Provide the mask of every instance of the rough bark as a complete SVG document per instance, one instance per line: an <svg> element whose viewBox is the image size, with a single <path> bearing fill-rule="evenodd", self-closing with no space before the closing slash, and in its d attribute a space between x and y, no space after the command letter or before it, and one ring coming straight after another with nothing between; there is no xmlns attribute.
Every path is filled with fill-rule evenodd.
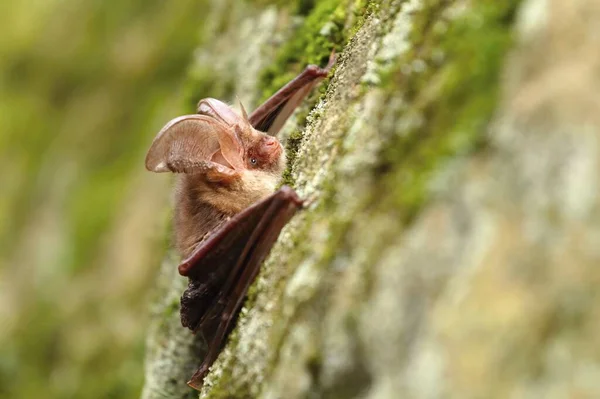
<svg viewBox="0 0 600 399"><path fill-rule="evenodd" d="M317 201L287 226L254 285L228 345L214 365L200 396L206 398L377 398L588 397L600 396L598 269L600 262L600 99L600 53L600 5L592 0L503 2L411 1L348 3L346 18L356 28L343 50L327 92L307 117L306 129L291 148L293 161L287 178L302 197L314 197ZM156 315L156 325L168 323L169 329L151 329L146 392L160 392L160 378L185 379L179 352L186 333L171 323L178 316L171 294ZM368 6L369 13L358 22L352 9ZM172 272L165 285L181 286Z"/></svg>

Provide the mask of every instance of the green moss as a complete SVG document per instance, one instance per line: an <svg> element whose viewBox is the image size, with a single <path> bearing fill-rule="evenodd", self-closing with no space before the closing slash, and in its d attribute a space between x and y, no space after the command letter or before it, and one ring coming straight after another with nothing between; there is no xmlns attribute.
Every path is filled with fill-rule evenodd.
<svg viewBox="0 0 600 399"><path fill-rule="evenodd" d="M340 0L326 0L319 3L305 19L302 24L285 45L279 50L274 62L262 73L259 86L262 91L262 102L270 96L281 87L296 76L307 64L325 65L333 49L340 50L344 41L343 28L346 15L345 10L345 4Z"/></svg>
<svg viewBox="0 0 600 399"><path fill-rule="evenodd" d="M377 132L384 144L374 170L366 172L378 176L377 182L364 189L374 195L355 207L362 210L361 218L371 214L397 216L407 222L418 212L428 199L431 178L448 160L470 154L486 147L485 129L497 104L500 75L506 53L511 43L511 28L518 0L505 2L482 1L465 10L465 15L450 20L446 11L452 4L448 1L425 1L422 8L411 15L413 30L409 38L410 50L394 61L393 67L382 78L382 87L387 97L382 103L381 116L395 119L392 130ZM350 215L340 215L336 196L342 177L329 174L320 191L319 208L306 213L300 225L295 226L293 241L285 242L293 251L279 250L289 265L298 265L301 259L308 259L310 230L317 223L327 230L326 250L320 254L316 268L323 269L331 267L333 260L347 250L351 252L349 233L354 227L355 222ZM278 63L270 68L272 78L287 68L298 68L281 80L286 81L306 65L297 57L310 57L301 53L292 53L298 49L291 45L282 48ZM329 303L328 296L333 290L325 283L320 283L320 292L306 303L296 303L293 315L286 314L284 330L307 308ZM373 264L383 252L381 248L388 247L397 240L398 230L393 230L386 236L378 237L378 245L370 249L366 258ZM303 136L301 131L295 131L287 142L291 166ZM363 16L381 10L373 2L355 1ZM343 147L344 133L339 131L339 142L334 142L337 157L341 159L345 156ZM282 84L264 78L265 98ZM244 397L243 392L247 387L235 388L236 395L221 391L209 397ZM280 331L282 339L269 343L273 352L277 354L288 332ZM369 291L372 277L368 268L364 273L363 290ZM356 375L364 379L360 386L368 384L369 375L358 367ZM319 369L319 358L306 360L308 369ZM347 34L354 34L363 22L359 17ZM347 329L354 335L353 318L349 314ZM228 388L230 381L220 378L217 386ZM257 293L253 287L247 306L252 304ZM286 183L294 183L288 170L283 178ZM402 110L392 108L400 97L403 104ZM281 293L283 288L269 287L270 293ZM380 34L385 34L390 26L381 26ZM326 58L329 53L321 48L320 57ZM349 38L342 28L342 42ZM304 43L300 34L292 40ZM284 320L284 315L273 315L278 321ZM237 335L230 344L235 349L237 342ZM338 2L323 2L331 5Z"/></svg>
<svg viewBox="0 0 600 399"><path fill-rule="evenodd" d="M251 0L254 4L261 7L272 6L284 7L289 9L292 14L299 15L307 15L312 9L315 5L315 0L292 0L294 1L286 0Z"/></svg>
<svg viewBox="0 0 600 399"><path fill-rule="evenodd" d="M163 310L163 317L160 319L168 320L172 315L176 313L178 314L180 309L180 299L178 298L174 298Z"/></svg>
<svg viewBox="0 0 600 399"><path fill-rule="evenodd" d="M202 396L206 399L218 399L241 398L247 398L252 397L248 391L247 381L241 381L235 378L232 372L232 368L230 364L227 364L219 368L219 373L218 382L209 389L207 394ZM227 339L228 343L227 345L236 345L239 339L238 329L236 327L231 333ZM235 359L228 358L227 361L230 362L235 361Z"/></svg>
<svg viewBox="0 0 600 399"><path fill-rule="evenodd" d="M486 145L485 130L497 105L499 84L505 54L511 43L511 27L519 0L502 2L484 1L475 4L463 15L451 21L441 14L448 6L446 1L430 1L414 18L414 25L411 38L412 49L397 62L396 66L383 79L388 89L389 101L396 97L399 90L403 92L403 100L409 107L397 114L397 130L392 133L391 141L381 153L378 169L384 176L382 180L383 192L390 192L383 205L400 211L400 216L409 221L427 200L431 177L447 160L466 155Z"/></svg>
<svg viewBox="0 0 600 399"><path fill-rule="evenodd" d="M262 74L259 86L262 91L262 102L281 87L296 76L307 64L326 65L333 50L339 53L344 45L358 30L368 15L378 8L375 2L367 0L344 1L338 0L326 0L319 3L306 18L302 25L287 43L280 49L275 61ZM283 184L292 185L294 184L290 167L293 165L298 147L302 140L302 131L295 131L288 139L286 150L289 166L282 177ZM311 106L298 116L298 124L303 125L310 110L319 97L314 94L307 100ZM349 10L353 13L354 23L350 28L345 28ZM324 95L328 80L320 86L320 95Z"/></svg>
<svg viewBox="0 0 600 399"><path fill-rule="evenodd" d="M359 29L363 26L366 19L369 15L379 12L381 6L379 2L368 0L355 0L352 9L353 14L355 23L350 27L346 34L346 37L349 38L353 37Z"/></svg>
<svg viewBox="0 0 600 399"><path fill-rule="evenodd" d="M294 163L299 146L302 141L303 135L300 130L295 130L289 137L286 144L286 153L288 162L288 166L284 172L282 178L282 184L284 185L293 186L294 182L294 179L291 172L291 167Z"/></svg>

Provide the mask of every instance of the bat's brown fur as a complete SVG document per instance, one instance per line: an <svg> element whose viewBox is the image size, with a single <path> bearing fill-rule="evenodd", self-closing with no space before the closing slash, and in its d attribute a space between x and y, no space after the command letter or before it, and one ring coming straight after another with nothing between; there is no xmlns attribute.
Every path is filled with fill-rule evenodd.
<svg viewBox="0 0 600 399"><path fill-rule="evenodd" d="M201 241L227 219L237 213L273 193L285 166L285 157L282 150L277 161L268 170L254 169L241 171L238 178L222 182L209 182L204 174L179 174L177 181L175 199L174 230L176 247L183 258L187 257Z"/></svg>

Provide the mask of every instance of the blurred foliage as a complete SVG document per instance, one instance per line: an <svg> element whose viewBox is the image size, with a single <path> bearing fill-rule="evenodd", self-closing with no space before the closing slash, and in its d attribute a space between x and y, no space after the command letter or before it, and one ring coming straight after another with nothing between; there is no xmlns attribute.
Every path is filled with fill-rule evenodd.
<svg viewBox="0 0 600 399"><path fill-rule="evenodd" d="M295 15L308 15L309 13L315 5L315 0L252 0L252 2L259 6L275 5L279 7L287 7L290 12Z"/></svg>
<svg viewBox="0 0 600 399"><path fill-rule="evenodd" d="M154 177L146 185L142 159L151 139L167 118L183 110L179 87L195 47L200 43L207 2L192 0L169 2L150 0L127 0L122 2L51 0L27 2L8 0L0 2L0 154L4 167L0 177L0 386L0 397L29 398L42 394L48 398L129 398L138 396L143 374L143 329L147 305L147 291L164 250L164 226L168 216L155 213L165 208L167 180Z"/></svg>

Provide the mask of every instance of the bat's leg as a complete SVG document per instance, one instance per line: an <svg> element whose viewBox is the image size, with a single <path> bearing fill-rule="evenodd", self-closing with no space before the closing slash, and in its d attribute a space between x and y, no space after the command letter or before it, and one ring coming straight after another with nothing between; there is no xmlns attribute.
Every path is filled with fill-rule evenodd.
<svg viewBox="0 0 600 399"><path fill-rule="evenodd" d="M199 368L187 384L196 389L200 388L209 368L216 359L232 327L236 316L242 304L249 287L256 277L260 269L260 265L271 249L281 230L302 204L302 202L291 188L285 186L273 195L271 203L250 237L238 264L229 277L224 289L225 295L222 301L224 307L218 306L214 308L201 323L201 331L214 330L214 323L218 323L214 334L210 331L209 335L213 335L212 339L209 343L209 351Z"/></svg>
<svg viewBox="0 0 600 399"><path fill-rule="evenodd" d="M220 330L223 325L228 325L228 319L232 317L223 313L220 317L204 321L201 332L208 345L208 350L200 366L187 383L187 385L197 390L201 389L204 378L208 372L208 369L217 358L223 345L223 342L217 342L216 336L220 335Z"/></svg>
<svg viewBox="0 0 600 399"><path fill-rule="evenodd" d="M312 64L307 66L303 72L280 89L255 110L249 117L250 124L258 130L274 135L279 131L285 122L305 97L319 81L327 76L335 60L335 54L333 51L328 64L324 69Z"/></svg>

